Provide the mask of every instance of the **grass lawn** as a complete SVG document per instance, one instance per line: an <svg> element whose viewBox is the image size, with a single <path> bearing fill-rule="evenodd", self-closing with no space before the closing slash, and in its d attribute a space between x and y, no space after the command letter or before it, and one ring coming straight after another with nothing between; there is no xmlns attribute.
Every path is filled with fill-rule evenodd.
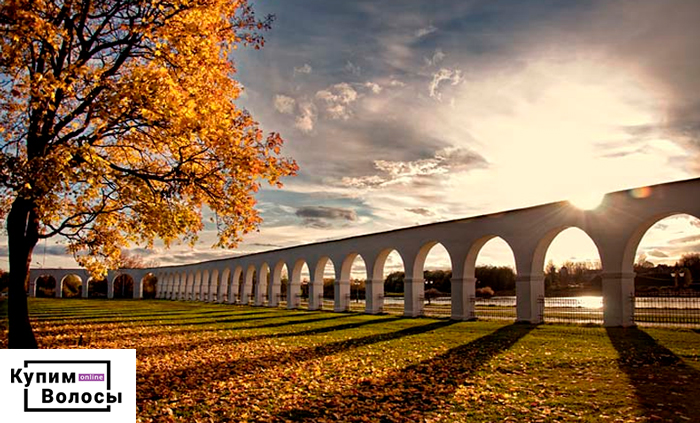
<svg viewBox="0 0 700 423"><path fill-rule="evenodd" d="M371 316L353 313L310 312L172 301L29 299L32 319L40 347L48 348L92 348L137 348L137 393L138 421L236 422L249 421L340 421L418 422L565 421L700 421L700 333L691 330L631 329L552 325L529 326L495 322L455 322L437 319L406 319L395 316ZM6 326L0 327L0 347L7 347Z"/></svg>

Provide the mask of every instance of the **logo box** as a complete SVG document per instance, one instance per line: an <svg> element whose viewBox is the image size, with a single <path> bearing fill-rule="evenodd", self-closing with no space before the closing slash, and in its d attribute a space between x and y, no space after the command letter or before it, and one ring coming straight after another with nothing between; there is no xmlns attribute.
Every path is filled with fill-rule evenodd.
<svg viewBox="0 0 700 423"><path fill-rule="evenodd" d="M62 349L48 350L0 350L0 403L3 421L44 422L49 419L53 422L94 422L97 418L101 423L116 422L136 422L136 350L90 350L84 349L70 350Z"/></svg>

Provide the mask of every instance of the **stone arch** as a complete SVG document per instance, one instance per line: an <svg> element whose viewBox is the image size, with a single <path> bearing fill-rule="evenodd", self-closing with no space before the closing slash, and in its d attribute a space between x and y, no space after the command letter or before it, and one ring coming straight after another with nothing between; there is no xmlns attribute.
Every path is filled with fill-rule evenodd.
<svg viewBox="0 0 700 423"><path fill-rule="evenodd" d="M602 263L601 250L598 246L588 234L576 227L570 227L557 234L548 247L544 260L543 272L545 273L545 292L546 296L550 296L550 292L556 291L561 287L565 287L572 283L576 282L576 275L585 280L585 276L591 273L601 273L600 267ZM597 260L592 262L581 256L574 256L575 250L584 247L594 250ZM566 251L566 257L554 257L557 252L562 250ZM550 265L550 261L553 266L548 276L546 270ZM563 245L567 240L570 245ZM551 296L556 296L556 292L554 292ZM549 282L549 290L546 283ZM572 252L570 248L575 248ZM562 246L566 247L564 250Z"/></svg>
<svg viewBox="0 0 700 423"><path fill-rule="evenodd" d="M545 278L544 271L546 254L555 238L564 231L571 228L575 228L583 233L594 245L601 262L601 273L606 269L606 253L601 247L602 243L592 233L577 225L560 225L550 229L538 239L531 254L516 251L516 263L517 269L528 269L529 274L524 275L518 274L516 281L516 304L518 321L525 321L536 324L540 323L544 320L545 306Z"/></svg>
<svg viewBox="0 0 700 423"><path fill-rule="evenodd" d="M81 296L81 290L84 285L83 278L79 275L75 273L65 273L61 278L59 283L59 287L56 293L56 297L63 298L76 298Z"/></svg>
<svg viewBox="0 0 700 423"><path fill-rule="evenodd" d="M241 289L240 302L244 305L249 305L253 292L253 286L254 276L256 272L256 267L251 263L247 268L245 272L244 279Z"/></svg>
<svg viewBox="0 0 700 423"><path fill-rule="evenodd" d="M147 272L141 279L139 286L139 293L138 298L147 299L155 299L158 291L158 286L161 281L159 279L157 275L152 272Z"/></svg>
<svg viewBox="0 0 700 423"><path fill-rule="evenodd" d="M58 286L58 282L54 276L49 274L41 274L35 278L33 285L31 289L30 295L34 297L55 297Z"/></svg>
<svg viewBox="0 0 700 423"><path fill-rule="evenodd" d="M192 270L187 273L187 277L185 287L185 299L186 301L190 301L194 300L193 291L194 291L195 281L195 274Z"/></svg>
<svg viewBox="0 0 700 423"><path fill-rule="evenodd" d="M354 252L345 256L341 265L340 280L347 280L352 279L352 270L354 266L357 259L359 258L362 262L366 269L366 263L364 258L358 253ZM367 273L365 270L364 278L368 277Z"/></svg>
<svg viewBox="0 0 700 423"><path fill-rule="evenodd" d="M678 212L669 212L656 214L651 216L636 226L636 227L626 241L620 265L623 273L634 273L634 264L637 250L643 237L655 224L664 219L675 216L682 215L687 215L699 220L698 214L690 212L680 211Z"/></svg>
<svg viewBox="0 0 700 423"><path fill-rule="evenodd" d="M172 272L167 272L164 277L165 282L163 290L163 298L168 299L172 299L174 290L175 280L175 274Z"/></svg>
<svg viewBox="0 0 700 423"><path fill-rule="evenodd" d="M334 311L339 312L347 311L349 302L349 293L344 289L340 289L341 282L338 278L338 274L337 269L332 259L328 256L323 256L317 260L317 261L313 271L312 269L313 275L311 275L314 287L320 287L320 292L325 293L327 289L326 275L330 272L333 274L333 285Z"/></svg>
<svg viewBox="0 0 700 423"><path fill-rule="evenodd" d="M150 272L148 273L153 273L156 279L156 280L161 283L157 283L155 287L156 289L154 293L154 297L155 299L162 298L163 289L165 284L166 284L165 277L165 272L160 271L158 272ZM145 290L144 288L144 292L146 292Z"/></svg>
<svg viewBox="0 0 700 423"><path fill-rule="evenodd" d="M601 260L601 266L605 269L605 256L600 248L600 244L591 234L581 227L573 225L569 225L565 226L560 226L550 230L542 236L538 242L531 260L530 267L530 277L544 280L544 271L546 254L554 239L564 231L573 228L582 231L592 242ZM519 268L518 259L516 255L516 267Z"/></svg>
<svg viewBox="0 0 700 423"><path fill-rule="evenodd" d="M197 301L201 300L201 291L202 287L203 275L201 270L197 269L194 274L194 280L192 290L192 300Z"/></svg>
<svg viewBox="0 0 700 423"><path fill-rule="evenodd" d="M425 285L424 275L426 259L433 249L439 244L447 254L451 270L452 268L452 255L446 247L436 239L425 243L420 247L413 260L411 271L406 274L404 281L404 315L408 317L416 317L424 314Z"/></svg>
<svg viewBox="0 0 700 423"><path fill-rule="evenodd" d="M177 284L179 281L179 275L175 272L169 272L168 281L168 288L166 294L166 298L171 300L177 298Z"/></svg>
<svg viewBox="0 0 700 423"><path fill-rule="evenodd" d="M462 263L454 262L451 284L452 289L451 296L452 303L451 316L452 320L473 320L477 318L475 306L477 293L476 288L477 281L476 274L476 264L480 254L488 244L495 240L500 240L507 246L513 258L514 270L517 276L517 264L515 258L515 253L510 242L500 235L492 234L488 234L477 239L471 243ZM452 260L460 260L457 256Z"/></svg>
<svg viewBox="0 0 700 423"><path fill-rule="evenodd" d="M173 293L172 297L176 300L182 300L183 291L184 291L185 276L184 272L180 271L181 272L175 272L174 276L173 285Z"/></svg>
<svg viewBox="0 0 700 423"><path fill-rule="evenodd" d="M108 284L106 278L97 279L90 277L86 283L86 289L83 293L83 298L107 298L108 294Z"/></svg>
<svg viewBox="0 0 700 423"><path fill-rule="evenodd" d="M183 300L185 295L186 288L187 276L186 272L181 271L176 274L176 286L175 299L179 300Z"/></svg>
<svg viewBox="0 0 700 423"><path fill-rule="evenodd" d="M199 272L201 276L198 289L197 290L198 297L198 301L206 302L208 297L210 285L210 274L208 269L204 269Z"/></svg>
<svg viewBox="0 0 700 423"><path fill-rule="evenodd" d="M209 280L209 291L207 299L208 302L218 302L220 293L220 282L219 278L220 274L218 269L214 268L210 273Z"/></svg>
<svg viewBox="0 0 700 423"><path fill-rule="evenodd" d="M403 283L406 273L406 262L404 257L398 249L390 248L385 248L378 253L373 262L371 268L372 277L371 288L372 292L370 297L372 304L368 305L369 312L373 314L384 312L398 312L403 313L404 307L404 301L401 299L385 296L385 288L388 292L395 293L404 293L404 287ZM390 257L398 257L401 263L402 272L389 272L387 268ZM403 278L399 277L403 273Z"/></svg>
<svg viewBox="0 0 700 423"><path fill-rule="evenodd" d="M171 299L177 300L181 299L183 273L177 271L172 274L173 282L172 288Z"/></svg>
<svg viewBox="0 0 700 423"><path fill-rule="evenodd" d="M260 266L255 283L254 296L254 306L263 306L267 300L269 302L268 294L269 286L270 266L264 261Z"/></svg>
<svg viewBox="0 0 700 423"><path fill-rule="evenodd" d="M229 287L230 289L230 279L232 275L231 272L230 267L226 266L228 267L224 267L221 273L219 281L219 286L217 300L220 303L228 302L228 297L230 294Z"/></svg>
<svg viewBox="0 0 700 423"><path fill-rule="evenodd" d="M289 286L289 271L286 264L282 259L275 264L272 270L272 274L270 279L270 283L268 289L268 306L273 307L278 307L282 298L282 273L286 268L287 276L287 290Z"/></svg>
<svg viewBox="0 0 700 423"><path fill-rule="evenodd" d="M499 239L505 243L513 256L515 274L517 274L517 263L515 260L515 253L509 241L501 236L491 234L493 235L487 235L480 238L473 242L464 260L464 278L474 277L476 270L476 263L481 252L487 244L494 240Z"/></svg>
<svg viewBox="0 0 700 423"><path fill-rule="evenodd" d="M173 299L175 300L179 299L179 292L180 288L181 274L177 272L173 272L170 277L171 279L171 283L169 293L169 299Z"/></svg>
<svg viewBox="0 0 700 423"><path fill-rule="evenodd" d="M89 276L88 277L83 283L81 287L80 297L83 298L89 298L89 291L91 283L94 282L93 277Z"/></svg>
<svg viewBox="0 0 700 423"><path fill-rule="evenodd" d="M305 259L297 259L294 263L289 280L287 292L287 309L294 309L299 308L301 297L301 275L304 266L309 267ZM312 283L316 283L316 279L312 279ZM321 294L322 292L322 281L321 283ZM311 301L309 307L311 310Z"/></svg>
<svg viewBox="0 0 700 423"><path fill-rule="evenodd" d="M405 259L399 250L392 248L387 248L380 251L374 261L372 268L372 279L384 280L384 270L388 258L391 253L395 252L401 260L404 273L406 272L405 265Z"/></svg>
<svg viewBox="0 0 700 423"><path fill-rule="evenodd" d="M340 290L343 299L345 295L349 294L349 302L346 308L349 308L349 304L353 299L354 298L358 304L360 300L360 291L362 291L362 297L365 297L366 283L368 279L368 271L366 262L360 253L354 252L345 256L342 262L340 272L340 279L336 283ZM358 278L353 278L353 270L358 260L358 258L365 269L364 274L360 274ZM362 273L358 269L357 273ZM353 291L355 294L353 297Z"/></svg>
<svg viewBox="0 0 700 423"><path fill-rule="evenodd" d="M410 275L406 275L413 279L423 279L423 273L426 260L428 256L435 246L439 244L447 253L450 259L450 266L452 266L452 255L449 251L443 244L438 241L431 241L422 245L415 257L413 261L413 264Z"/></svg>
<svg viewBox="0 0 700 423"><path fill-rule="evenodd" d="M229 281L229 284L227 302L230 304L235 304L240 302L240 301L241 277L244 271L240 265L235 267L232 275Z"/></svg>
<svg viewBox="0 0 700 423"><path fill-rule="evenodd" d="M186 301L190 301L194 300L193 296L193 292L195 283L195 272L193 271L188 271L187 276L185 289L186 289L185 295L185 299Z"/></svg>
<svg viewBox="0 0 700 423"><path fill-rule="evenodd" d="M132 276L126 273L119 273L114 279L112 284L113 294L112 298L133 298L133 294L135 287L135 282Z"/></svg>
<svg viewBox="0 0 700 423"><path fill-rule="evenodd" d="M158 279L157 290L156 289L157 294L157 298L164 299L168 291L170 280L169 281L170 272L162 272L161 274L157 275Z"/></svg>
<svg viewBox="0 0 700 423"><path fill-rule="evenodd" d="M175 294L174 298L177 300L181 300L184 299L185 285L187 276L185 272L181 271L176 273L175 280Z"/></svg>

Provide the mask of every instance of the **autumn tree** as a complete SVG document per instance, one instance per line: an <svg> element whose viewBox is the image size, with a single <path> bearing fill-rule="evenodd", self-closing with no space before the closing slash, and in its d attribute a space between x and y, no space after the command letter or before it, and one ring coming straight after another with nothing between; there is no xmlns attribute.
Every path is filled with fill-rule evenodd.
<svg viewBox="0 0 700 423"><path fill-rule="evenodd" d="M282 140L277 133L265 136L250 114L234 104L243 87L232 78L236 70L231 56L238 46L262 47L262 31L269 28L273 17L257 18L246 0L99 1L81 0L0 0L0 219L5 219L8 234L10 275L9 304L9 345L12 349L37 347L28 318L25 288L32 252L38 240L55 236L66 237L71 253L96 276L119 261L120 248L132 244L151 246L159 238L166 246L178 240L194 243L203 225L203 214L212 212L218 228L217 246L234 247L245 233L256 228L261 220L255 208L254 194L264 180L277 186L281 177L295 173L296 163L279 155Z"/></svg>
<svg viewBox="0 0 700 423"><path fill-rule="evenodd" d="M134 254L122 249L120 253L119 260L113 268L118 269L141 269L157 267L159 264L157 260L148 260L138 255Z"/></svg>
<svg viewBox="0 0 700 423"><path fill-rule="evenodd" d="M113 267L116 269L141 269L157 267L159 264L157 260L148 260L138 255L122 250L120 254L119 262ZM143 277L143 298L155 298L157 279L151 272ZM119 282L119 287L116 280L121 278L117 277L114 282L115 297L119 294L119 298L127 297L127 292L131 290L129 297L133 296L133 280L126 282L123 277Z"/></svg>

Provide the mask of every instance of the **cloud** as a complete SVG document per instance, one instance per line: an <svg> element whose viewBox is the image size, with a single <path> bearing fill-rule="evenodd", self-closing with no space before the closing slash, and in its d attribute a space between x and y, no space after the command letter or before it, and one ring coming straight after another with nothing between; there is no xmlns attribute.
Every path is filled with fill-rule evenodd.
<svg viewBox="0 0 700 423"><path fill-rule="evenodd" d="M699 241L700 241L700 235L690 235L692 236L688 236L675 239L669 241L669 244L682 244L695 243Z"/></svg>
<svg viewBox="0 0 700 423"><path fill-rule="evenodd" d="M666 230L668 227L668 225L662 222L657 222L657 223L653 225L653 229L660 230Z"/></svg>
<svg viewBox="0 0 700 423"><path fill-rule="evenodd" d="M308 133L312 131L314 127L317 117L316 107L313 103L309 102L299 103L299 108L301 113L296 119L294 126L303 132Z"/></svg>
<svg viewBox="0 0 700 423"><path fill-rule="evenodd" d="M274 99L274 106L276 110L280 113L285 114L293 114L296 103L294 98L283 95L276 95Z"/></svg>
<svg viewBox="0 0 700 423"><path fill-rule="evenodd" d="M380 174L357 177L343 177L341 181L342 185L355 188L373 188L386 186L398 183L406 183L411 182L419 184L427 184L426 180L417 180L416 178L447 174L453 172L463 172L478 168L485 167L489 164L482 156L466 148L449 147L437 151L432 158L407 161L374 160L374 167Z"/></svg>
<svg viewBox="0 0 700 423"><path fill-rule="evenodd" d="M303 66L299 67L294 67L294 75L299 74L309 74L311 73L313 69L309 64L305 63Z"/></svg>
<svg viewBox="0 0 700 423"><path fill-rule="evenodd" d="M49 256L66 256L68 253L67 249L65 245L46 245L38 244L33 251L33 260L39 260L45 254ZM9 257L9 245L0 245L0 256Z"/></svg>
<svg viewBox="0 0 700 423"><path fill-rule="evenodd" d="M432 25L422 28L418 29L414 34L417 38L421 38L437 31L436 27Z"/></svg>
<svg viewBox="0 0 700 423"><path fill-rule="evenodd" d="M271 243L252 243L249 245L254 247L273 248L281 248L284 246L283 245Z"/></svg>
<svg viewBox="0 0 700 423"><path fill-rule="evenodd" d="M431 58L424 58L424 60L428 66L432 66L436 65L442 61L443 61L446 56L444 52L441 49L437 48Z"/></svg>
<svg viewBox="0 0 700 423"><path fill-rule="evenodd" d="M436 153L435 157L443 166L447 166L452 171L463 171L470 170L476 167L485 167L487 164L486 160L479 154L469 149L456 147L449 147L441 150Z"/></svg>
<svg viewBox="0 0 700 423"><path fill-rule="evenodd" d="M462 80L462 74L461 70L453 70L445 68L442 68L436 72L432 76L432 80L429 85L430 97L440 100L441 98L441 94L438 90L441 83L445 81L449 82L452 86L459 84Z"/></svg>
<svg viewBox="0 0 700 423"><path fill-rule="evenodd" d="M431 216L434 214L429 210L425 208L419 207L417 208L406 208L405 210L415 214L418 214L424 216Z"/></svg>
<svg viewBox="0 0 700 423"><path fill-rule="evenodd" d="M340 208L336 207L316 206L307 206L297 209L296 214L298 217L307 218L317 218L335 220L341 220L356 221L358 217L355 211L351 209Z"/></svg>
<svg viewBox="0 0 700 423"><path fill-rule="evenodd" d="M372 93L377 94L378 94L382 91L382 87L376 83L368 81L366 82L365 82L364 86L369 89Z"/></svg>
<svg viewBox="0 0 700 423"><path fill-rule="evenodd" d="M343 177L341 182L344 186L352 188L372 188L379 187L386 184L388 181L388 179L378 175L369 175L371 176L353 177Z"/></svg>
<svg viewBox="0 0 700 423"><path fill-rule="evenodd" d="M323 90L319 90L314 97L324 103L325 111L332 119L341 119L346 120L350 117L351 113L349 105L356 101L358 97L358 92L347 83L343 82L334 85Z"/></svg>
<svg viewBox="0 0 700 423"><path fill-rule="evenodd" d="M304 219L304 221L305 226L317 229L327 229L332 228L332 224L321 219L313 218L308 218Z"/></svg>
<svg viewBox="0 0 700 423"><path fill-rule="evenodd" d="M345 67L342 69L346 72L350 73L354 75L358 75L362 72L362 68L348 60L345 64Z"/></svg>
<svg viewBox="0 0 700 423"><path fill-rule="evenodd" d="M304 220L304 225L310 227L320 229L326 229L332 227L332 223L327 221L339 221L354 222L358 220L358 216L354 210L336 207L316 206L306 206L298 209L297 208L296 215Z"/></svg>
<svg viewBox="0 0 700 423"><path fill-rule="evenodd" d="M164 257L162 257L163 261L162 266L166 266L170 264L201 262L228 258L240 255L239 253L228 250L204 250L192 249L194 250L171 253Z"/></svg>
<svg viewBox="0 0 700 423"><path fill-rule="evenodd" d="M352 61L347 61L345 66L344 69L345 71L354 75L359 75L361 72L361 68L357 65L351 62Z"/></svg>
<svg viewBox="0 0 700 423"><path fill-rule="evenodd" d="M657 249L653 249L655 250L648 251L646 254L649 256L659 258L665 258L670 257L665 253Z"/></svg>

